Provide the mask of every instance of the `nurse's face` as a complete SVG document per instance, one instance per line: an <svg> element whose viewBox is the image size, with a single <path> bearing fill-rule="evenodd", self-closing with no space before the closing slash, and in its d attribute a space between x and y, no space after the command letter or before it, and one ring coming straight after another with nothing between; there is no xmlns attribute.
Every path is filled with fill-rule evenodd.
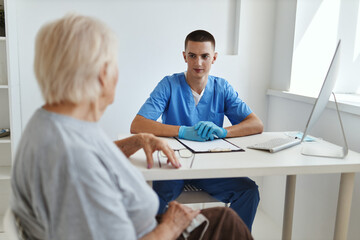
<svg viewBox="0 0 360 240"><path fill-rule="evenodd" d="M187 73L187 77L191 79L207 79L211 68L211 65L215 62L217 57L217 53L215 52L211 42L199 42L189 41L185 50L183 53L184 59L188 66Z"/></svg>

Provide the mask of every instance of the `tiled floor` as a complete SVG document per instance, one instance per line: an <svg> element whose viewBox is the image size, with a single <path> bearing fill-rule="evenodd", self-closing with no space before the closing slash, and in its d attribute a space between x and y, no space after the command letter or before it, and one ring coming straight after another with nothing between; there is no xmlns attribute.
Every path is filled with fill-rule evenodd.
<svg viewBox="0 0 360 240"><path fill-rule="evenodd" d="M268 215L265 214L262 210L258 210L253 224L252 234L255 240L277 240L281 239L282 230L282 226L280 226L276 225L274 221L270 219Z"/></svg>
<svg viewBox="0 0 360 240"><path fill-rule="evenodd" d="M0 240L6 240L5 235L3 232L4 231L3 226L3 217L4 216L0 215Z"/></svg>

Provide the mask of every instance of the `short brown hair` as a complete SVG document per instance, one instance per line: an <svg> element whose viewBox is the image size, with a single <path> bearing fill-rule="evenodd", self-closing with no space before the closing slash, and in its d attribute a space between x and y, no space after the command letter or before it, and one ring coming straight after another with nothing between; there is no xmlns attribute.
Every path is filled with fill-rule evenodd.
<svg viewBox="0 0 360 240"><path fill-rule="evenodd" d="M214 50L215 48L215 39L212 34L204 30L196 30L188 34L185 40L185 50L189 41L200 42L211 42L213 46Z"/></svg>

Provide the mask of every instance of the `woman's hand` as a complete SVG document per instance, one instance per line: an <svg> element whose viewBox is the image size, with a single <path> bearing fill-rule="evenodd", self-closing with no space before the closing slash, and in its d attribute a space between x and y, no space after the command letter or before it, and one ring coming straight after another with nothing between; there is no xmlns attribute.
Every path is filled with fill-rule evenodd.
<svg viewBox="0 0 360 240"><path fill-rule="evenodd" d="M191 222L200 212L200 210L194 210L190 208L180 204L175 201L169 203L168 209L161 217L160 222L154 230L140 239L143 240L173 240L177 239L184 230L189 226Z"/></svg>
<svg viewBox="0 0 360 240"><path fill-rule="evenodd" d="M172 164L173 166L177 168L181 166L179 161L175 155L174 151L170 147L166 141L157 137L152 134L144 133L140 133L125 139L119 140L114 142L121 151L128 157L129 157L141 148L143 148L146 155L148 168L152 168L154 163L152 154L158 150L163 152L167 156L168 160L167 162Z"/></svg>
<svg viewBox="0 0 360 240"><path fill-rule="evenodd" d="M175 201L173 201L169 203L169 205L167 211L162 215L160 225L163 226L168 229L169 233L174 234L173 236L176 238L189 226L191 222L200 212L200 210L194 210L190 208Z"/></svg>
<svg viewBox="0 0 360 240"><path fill-rule="evenodd" d="M174 152L170 147L166 141L157 137L156 137L152 134L142 133L144 134L138 134L142 137L143 143L142 149L143 148L146 155L148 166L149 169L153 166L153 153L157 150L162 151L167 157L168 158L167 163L171 163L174 167L180 167L181 165Z"/></svg>

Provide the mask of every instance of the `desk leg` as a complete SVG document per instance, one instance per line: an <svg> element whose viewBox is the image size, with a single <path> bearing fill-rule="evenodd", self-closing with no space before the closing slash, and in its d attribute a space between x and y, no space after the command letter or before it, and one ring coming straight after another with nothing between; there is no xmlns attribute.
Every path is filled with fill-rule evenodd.
<svg viewBox="0 0 360 240"><path fill-rule="evenodd" d="M284 208L283 223L282 236L282 240L290 240L291 238L292 233L293 217L294 205L295 195L296 179L296 175L287 175L286 182L285 203Z"/></svg>
<svg viewBox="0 0 360 240"><path fill-rule="evenodd" d="M347 239L348 226L350 218L350 213L351 207L352 197L354 186L354 181L355 173L342 173L341 176L339 192L338 199L336 219L335 226L334 236L334 240L338 240Z"/></svg>

